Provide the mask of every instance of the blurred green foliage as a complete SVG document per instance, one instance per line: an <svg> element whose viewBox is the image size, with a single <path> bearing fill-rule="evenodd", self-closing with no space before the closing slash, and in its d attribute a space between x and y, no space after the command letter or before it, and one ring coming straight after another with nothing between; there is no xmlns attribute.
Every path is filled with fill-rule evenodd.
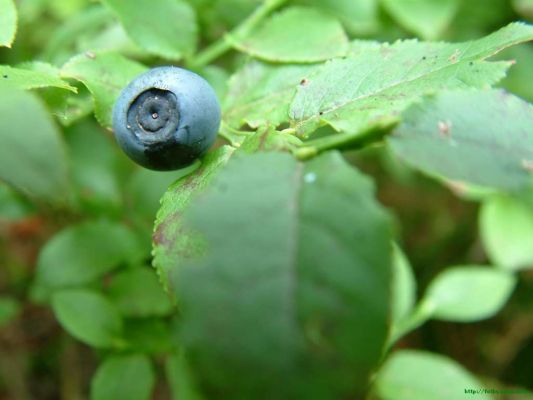
<svg viewBox="0 0 533 400"><path fill-rule="evenodd" d="M530 0L293 0L289 1L231 0L100 1L78 0L0 0L0 73L0 192L0 399L199 399L194 383L204 383L190 369L179 339L183 320L163 286L178 287L200 312L190 320L189 338L205 369L224 368L223 354L210 365L211 332L202 317L227 296L199 297L195 289L216 282L218 275L199 277L190 266L169 280L166 274L181 261L173 258L191 244L179 226L163 226L163 232L175 235L173 244L155 248L154 255L163 259L158 276L152 265L152 232L161 197L165 194L158 222L188 203L197 180L207 182L214 167L224 163L234 149L221 148L190 178L198 165L177 172L152 172L133 165L116 147L108 130L111 124L110 110L121 88L146 67L172 63L192 68L205 77L224 101L225 123L220 134L231 142L240 142L241 129L256 128L268 120L281 129L289 127L278 109L290 105L282 97L271 99L271 93L283 93L287 78L298 82L320 62L336 56L353 58L329 63L328 68L369 60L371 47L377 57L383 50L369 40L393 42L409 38L454 42L479 39L516 20L533 21L533 8ZM398 242L408 258L397 248L394 265L393 318L399 325L388 345L394 349L409 347L445 354L458 362L419 351L397 351L386 361L369 397L385 400L463 398L450 390L482 386L531 388L533 277L532 194L527 192L517 198L447 180L444 187L397 161L386 146L372 146L343 154L346 161L376 179L377 197L392 213ZM499 85L527 101L533 101L533 44L525 43L505 50L492 59L517 61ZM213 191L204 204L217 221L224 209L215 207L220 197L228 209L242 199L235 191L229 198ZM267 18L276 7L286 7L257 29L246 21L262 4L273 5L261 18ZM233 254L217 248L219 257L230 265L236 252L243 259L236 242ZM245 195L241 179L230 172L224 178ZM262 165L249 163L250 179L261 179ZM317 345L320 341L319 322L310 318ZM331 135L331 127L321 127L311 138ZM305 93L316 89L311 84L298 92L307 108ZM527 159L521 177L527 181L532 161ZM439 379L445 373L456 378L452 386ZM478 321L501 310L492 320L465 324L456 321ZM487 159L494 182L500 170ZM504 267L504 271L489 272L488 262ZM420 149L418 145L406 157L411 161ZM242 215L241 228L245 231L248 215ZM409 397L398 395L404 389L415 393ZM243 306L241 317L247 321L249 311ZM193 185L181 190L180 185L193 179ZM349 349L350 345L341 338L339 347ZM503 178L496 187L506 187L509 181ZM471 110L485 103L474 99ZM508 123L518 127L521 121L517 117ZM198 216L198 227L209 223ZM499 161L505 157L497 153L490 156ZM241 148L257 146L251 140ZM264 371L244 371L253 376ZM300 64L274 65L280 61ZM342 131L343 124L329 124ZM176 278L186 274L186 283ZM197 279L198 286L186 287Z"/></svg>

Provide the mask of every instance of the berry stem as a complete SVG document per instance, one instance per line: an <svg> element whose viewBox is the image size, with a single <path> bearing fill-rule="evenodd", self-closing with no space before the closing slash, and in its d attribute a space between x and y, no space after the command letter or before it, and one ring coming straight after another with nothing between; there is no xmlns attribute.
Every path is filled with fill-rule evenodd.
<svg viewBox="0 0 533 400"><path fill-rule="evenodd" d="M196 57L189 62L189 68L200 68L211 63L211 62L225 53L232 48L232 39L240 39L244 38L267 16L273 11L281 6L289 0L265 0L258 8L238 26L218 40L199 52Z"/></svg>

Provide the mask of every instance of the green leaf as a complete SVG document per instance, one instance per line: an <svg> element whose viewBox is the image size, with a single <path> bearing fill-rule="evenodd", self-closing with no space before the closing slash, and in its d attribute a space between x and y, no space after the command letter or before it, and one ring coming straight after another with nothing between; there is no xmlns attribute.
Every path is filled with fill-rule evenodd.
<svg viewBox="0 0 533 400"><path fill-rule="evenodd" d="M379 371L374 386L374 390L381 400L464 400L466 396L466 390L477 390L484 386L473 375L456 362L444 356L427 352L412 350L402 350L392 354ZM474 392L470 394L477 394L474 398L487 400L492 399L492 396Z"/></svg>
<svg viewBox="0 0 533 400"><path fill-rule="evenodd" d="M18 68L5 65L0 65L0 86L4 86L9 88L30 89L34 89L50 87L55 87L65 89L76 93L77 89L66 82L59 77L59 71L49 64L41 63L33 64L25 64ZM35 66L39 64L39 68Z"/></svg>
<svg viewBox="0 0 533 400"><path fill-rule="evenodd" d="M98 368L91 382L91 400L115 400L119 399L138 400L149 400L155 384L155 375L152 364L147 356L138 354L113 356L107 358Z"/></svg>
<svg viewBox="0 0 533 400"><path fill-rule="evenodd" d="M378 0L360 0L356 1L350 0L300 0L304 4L309 5L325 11L333 15L337 18L341 20L346 29L351 33L355 35L373 33L379 28L378 4Z"/></svg>
<svg viewBox="0 0 533 400"><path fill-rule="evenodd" d="M193 384L191 372L182 353L178 355L172 355L167 358L165 365L165 369L167 380L168 380L172 395L172 400L200 400L201 398Z"/></svg>
<svg viewBox="0 0 533 400"><path fill-rule="evenodd" d="M458 10L460 4L460 0L382 0L382 4L393 17L404 27L409 30L426 39L433 40L439 38L445 29L449 26Z"/></svg>
<svg viewBox="0 0 533 400"><path fill-rule="evenodd" d="M290 102L294 96L297 85L306 83L306 79L316 67L307 65L291 65L277 66L257 61L251 61L246 64L232 76L229 82L229 89L223 105L223 119L228 125L238 129L245 123L254 128L268 123L275 126L288 120L288 113Z"/></svg>
<svg viewBox="0 0 533 400"><path fill-rule="evenodd" d="M79 340L94 347L113 347L120 343L120 336L122 328L122 321L118 312L111 302L100 294L91 290L81 289L69 289L57 292L52 299L52 307L56 317L65 330Z"/></svg>
<svg viewBox="0 0 533 400"><path fill-rule="evenodd" d="M197 34L196 16L193 8L185 0L160 0L155 4L147 2L116 0L102 0L117 16L128 34L135 43L145 50L155 55L170 59L179 59L192 54L196 48Z"/></svg>
<svg viewBox="0 0 533 400"><path fill-rule="evenodd" d="M66 131L66 139L70 149L73 181L77 190L77 196L86 213L93 213L99 216L103 214L114 215L119 215L123 210L121 188L121 178L119 171L120 161L125 161L125 157L120 153L112 138L92 119L87 119L82 122L73 126Z"/></svg>
<svg viewBox="0 0 533 400"><path fill-rule="evenodd" d="M50 288L56 288L87 283L96 280L123 263L131 263L139 259L138 240L132 232L121 224L103 221L87 222L76 225L72 225L57 234L49 241L45 245L40 252L37 264L37 283Z"/></svg>
<svg viewBox="0 0 533 400"><path fill-rule="evenodd" d="M196 239L193 233L189 231L183 226L182 215L194 196L199 194L208 184L214 176L225 164L233 153L234 147L224 146L215 151L208 153L202 161L202 165L194 172L177 180L167 191L161 199L161 207L157 214L154 231L154 263L164 287L168 290L168 273L185 258L197 253Z"/></svg>
<svg viewBox="0 0 533 400"><path fill-rule="evenodd" d="M431 317L440 320L464 322L472 322L492 317L503 307L510 296L516 284L516 279L512 274L492 268L473 266L466 267L456 267L448 269L437 276L430 284L422 301L431 311Z"/></svg>
<svg viewBox="0 0 533 400"><path fill-rule="evenodd" d="M124 340L126 349L130 349L131 351L140 352L148 354L167 354L175 349L178 346L174 342L172 332L167 321L159 317L152 318L133 318L125 320L122 338Z"/></svg>
<svg viewBox="0 0 533 400"><path fill-rule="evenodd" d="M112 110L115 102L121 91L132 79L146 70L146 67L136 62L130 60L116 53L89 53L76 56L69 61L62 67L61 72L62 77L75 79L82 82L89 90L93 95L95 106L95 116L103 127L110 128L112 124Z"/></svg>
<svg viewBox="0 0 533 400"><path fill-rule="evenodd" d="M348 39L339 21L330 15L313 8L301 7L292 7L274 15L246 37L230 37L231 44L241 51L261 59L276 62L317 62L345 55L348 50Z"/></svg>
<svg viewBox="0 0 533 400"><path fill-rule="evenodd" d="M169 315L172 311L172 306L169 296L164 292L163 288L159 283L155 272L144 268L138 268L122 272L114 276L108 288L110 297L125 316L137 317L160 316Z"/></svg>
<svg viewBox="0 0 533 400"><path fill-rule="evenodd" d="M380 45L372 42L354 42L351 55L344 59L336 59L327 63L308 79L305 85L299 85L296 95L289 110L291 124L302 135L306 135L327 123L337 130L352 133L367 131L374 124L379 124L380 120L398 116L405 108L425 94L444 89L475 87L479 88L496 83L505 76L505 72L511 63L503 62L486 62L485 59L510 46L533 39L533 27L518 23L513 23L486 37L475 41L460 43L422 43L412 40Z"/></svg>
<svg viewBox="0 0 533 400"><path fill-rule="evenodd" d="M15 38L16 33L17 29L17 11L13 0L0 0L0 47L3 46L10 48Z"/></svg>
<svg viewBox="0 0 533 400"><path fill-rule="evenodd" d="M20 310L21 306L18 301L11 297L4 296L0 296L0 328L7 325L10 321L16 317Z"/></svg>
<svg viewBox="0 0 533 400"><path fill-rule="evenodd" d="M0 147L0 179L4 180L18 190L37 199L61 204L65 203L68 192L67 159L66 149L59 132L41 102L31 94L14 90L0 88L0 139L2 143Z"/></svg>
<svg viewBox="0 0 533 400"><path fill-rule="evenodd" d="M468 91L464 92L449 92L428 98L423 103L414 105L405 112L403 122L388 139L395 154L411 165L427 173L455 181L505 190L516 191L533 187L532 167L533 163L533 107L520 99L501 91Z"/></svg>
<svg viewBox="0 0 533 400"><path fill-rule="evenodd" d="M517 200L510 197L498 196L490 199L484 202L481 212L480 219L480 231L484 246L492 261L497 265L509 270L517 270L525 268L533 268L533 209Z"/></svg>
<svg viewBox="0 0 533 400"><path fill-rule="evenodd" d="M305 165L297 162L288 154L271 152L235 156L200 198L195 200L185 217L188 226L202 235L206 252L199 256L183 260L175 266L173 278L182 315L182 340L194 374L200 377L206 397L213 398L215 393L223 393L229 398L272 398L361 398L370 372L379 362L387 336L391 278L391 255L389 219L374 199L372 184L334 152L315 159Z"/></svg>
<svg viewBox="0 0 533 400"><path fill-rule="evenodd" d="M398 246L394 244L393 259L393 274L392 297L392 319L395 324L404 319L412 312L416 299L416 283L415 278L408 260L406 256Z"/></svg>
<svg viewBox="0 0 533 400"><path fill-rule="evenodd" d="M512 0L512 4L515 10L521 15L525 18L532 20L533 18L533 0Z"/></svg>

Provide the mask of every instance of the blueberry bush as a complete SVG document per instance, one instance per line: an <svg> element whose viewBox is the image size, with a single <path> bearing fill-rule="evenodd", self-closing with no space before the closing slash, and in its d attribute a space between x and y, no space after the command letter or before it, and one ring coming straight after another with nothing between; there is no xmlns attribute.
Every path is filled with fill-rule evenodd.
<svg viewBox="0 0 533 400"><path fill-rule="evenodd" d="M314 399L435 400L532 398L533 320L533 107L533 51L532 0L0 0L0 399L186 400L215 399ZM205 155L172 171L153 171L136 166L113 140L113 108L123 88L151 67L174 65L194 72L211 84L222 107L217 141ZM180 110L180 118L218 123L215 109L199 101ZM208 135L193 123L191 131Z"/></svg>

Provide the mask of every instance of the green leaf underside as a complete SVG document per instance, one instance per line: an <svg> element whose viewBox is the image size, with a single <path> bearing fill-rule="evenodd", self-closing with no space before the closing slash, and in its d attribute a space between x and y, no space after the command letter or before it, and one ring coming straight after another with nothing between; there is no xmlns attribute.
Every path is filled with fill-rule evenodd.
<svg viewBox="0 0 533 400"><path fill-rule="evenodd" d="M235 150L229 146L224 146L212 152L208 153L202 161L202 166L189 175L181 178L171 185L161 200L161 206L157 214L154 230L154 263L164 287L168 289L168 273L185 258L196 253L197 247L191 234L183 225L182 214L189 204L192 198L203 190L209 183L213 177L228 160Z"/></svg>
<svg viewBox="0 0 533 400"><path fill-rule="evenodd" d="M0 179L4 180L18 190L37 199L57 203L65 203L68 190L67 157L65 146L59 133L41 102L30 93L7 88L0 88L0 138L2 142L0 149Z"/></svg>
<svg viewBox="0 0 533 400"><path fill-rule="evenodd" d="M509 270L517 270L525 268L533 268L533 208L529 207L517 200L509 197L498 196L486 201L483 205L480 218L480 230L484 246L490 258L496 265Z"/></svg>
<svg viewBox="0 0 533 400"><path fill-rule="evenodd" d="M483 387L482 383L455 361L443 356L426 352L413 350L404 350L396 352L388 359L379 372L373 388L381 400L462 400L467 396L464 389L478 389ZM479 393L474 397L485 400L491 400L492 396Z"/></svg>
<svg viewBox="0 0 533 400"><path fill-rule="evenodd" d="M13 0L0 0L0 46L11 47L16 35L17 27L17 11L14 4Z"/></svg>
<svg viewBox="0 0 533 400"><path fill-rule="evenodd" d="M135 354L130 355L112 356L104 361L99 367L95 374L91 383L91 400L115 400L119 399L138 400L149 400L155 383L155 374L149 358L145 355Z"/></svg>
<svg viewBox="0 0 533 400"><path fill-rule="evenodd" d="M75 79L83 83L89 90L93 96L95 105L95 116L102 126L109 128L112 126L112 112L114 104L121 91L133 78L146 71L147 68L141 64L130 60L118 54L102 52L100 53L88 53L76 56L70 60L61 68L61 77Z"/></svg>
<svg viewBox="0 0 533 400"><path fill-rule="evenodd" d="M269 152L235 156L215 179L209 189L193 203L185 217L188 227L201 233L207 248L205 255L183 260L172 273L182 314L182 337L192 368L208 398L222 392L233 399L306 398L358 398L364 390L370 370L378 363L386 340L391 278L389 218L373 198L373 188L367 179L346 164L335 151L304 164L298 163L289 154Z"/></svg>
<svg viewBox="0 0 533 400"><path fill-rule="evenodd" d="M194 9L184 0L159 0L155 6L152 2L113 0L102 0L117 15L127 33L138 46L155 55L170 59L178 59L193 53L196 47L197 35L197 27Z"/></svg>
<svg viewBox="0 0 533 400"><path fill-rule="evenodd" d="M55 288L82 284L94 281L121 264L130 261L138 256L138 241L132 231L117 223L101 221L97 222L87 222L69 227L55 235L43 248L39 256L37 267L37 283L46 287Z"/></svg>
<svg viewBox="0 0 533 400"><path fill-rule="evenodd" d="M432 318L449 321L466 322L473 322L491 317L501 309L513 291L516 281L514 276L504 271L486 267L468 266L470 267L456 267L448 269L436 277L431 283L426 292L423 302L429 304L427 308L432 310Z"/></svg>
<svg viewBox="0 0 533 400"><path fill-rule="evenodd" d="M402 26L426 39L434 39L438 38L451 22L460 5L460 0L435 0L431 1L423 0L382 0L382 4L389 12Z"/></svg>
<svg viewBox="0 0 533 400"><path fill-rule="evenodd" d="M94 347L111 347L116 344L122 329L122 321L119 314L114 305L98 292L85 289L69 289L55 293L52 299L52 307L57 319L66 331L79 340Z"/></svg>
<svg viewBox="0 0 533 400"><path fill-rule="evenodd" d="M487 62L483 60L510 46L533 39L533 27L518 23L513 23L486 37L475 41L460 43L421 43L414 40L402 41L392 44L375 45L361 42L360 48L355 42L352 50L353 54L345 59L335 59L327 63L308 79L307 84L299 86L289 111L291 125L303 135L310 133L325 122L340 131L357 132L383 118L398 115L410 104L422 95L444 89L482 88L497 82L505 76L505 72L510 64L505 62Z"/></svg>
<svg viewBox="0 0 533 400"><path fill-rule="evenodd" d="M411 165L424 172L451 180L504 190L514 191L533 187L533 130L533 107L517 97L495 90L491 91L450 92L426 99L423 103L414 105L404 114L404 121L389 138L389 143L394 153Z"/></svg>
<svg viewBox="0 0 533 400"><path fill-rule="evenodd" d="M317 62L345 55L349 48L348 39L339 21L328 14L312 8L300 7L292 7L274 15L261 26L256 31L244 38L230 37L233 46L240 50L260 59L276 62Z"/></svg>

